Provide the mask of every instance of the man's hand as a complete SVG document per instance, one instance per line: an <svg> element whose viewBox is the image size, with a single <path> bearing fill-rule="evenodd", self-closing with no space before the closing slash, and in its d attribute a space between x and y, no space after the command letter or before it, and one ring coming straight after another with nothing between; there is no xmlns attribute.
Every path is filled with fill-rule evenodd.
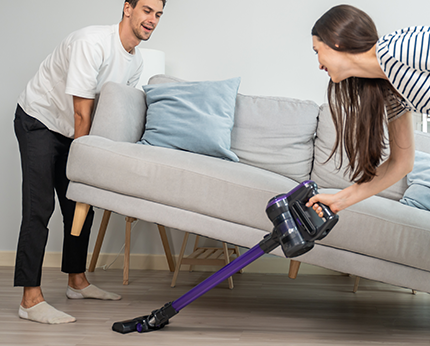
<svg viewBox="0 0 430 346"><path fill-rule="evenodd" d="M74 137L75 139L84 135L88 135L90 130L91 124L91 115L93 110L94 104L94 99L89 99L73 96L74 116Z"/></svg>

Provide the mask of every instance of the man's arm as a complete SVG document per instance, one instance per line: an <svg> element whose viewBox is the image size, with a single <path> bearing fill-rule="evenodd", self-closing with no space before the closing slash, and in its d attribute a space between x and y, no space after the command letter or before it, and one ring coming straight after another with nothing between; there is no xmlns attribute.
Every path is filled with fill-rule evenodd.
<svg viewBox="0 0 430 346"><path fill-rule="evenodd" d="M85 135L88 135L90 130L91 124L91 115L93 110L94 104L94 99L89 99L73 96L74 116L74 137L75 139Z"/></svg>

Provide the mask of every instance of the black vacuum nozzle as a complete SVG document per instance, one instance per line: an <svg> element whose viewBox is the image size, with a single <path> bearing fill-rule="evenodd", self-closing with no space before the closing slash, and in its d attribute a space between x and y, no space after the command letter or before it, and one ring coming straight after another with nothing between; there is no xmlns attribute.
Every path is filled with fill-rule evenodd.
<svg viewBox="0 0 430 346"><path fill-rule="evenodd" d="M133 319L114 323L111 330L124 334L136 331L140 333L148 332L162 329L165 325L169 324L169 319L174 316L178 313L172 306L172 302L165 304L161 309L155 310L149 315L138 317Z"/></svg>

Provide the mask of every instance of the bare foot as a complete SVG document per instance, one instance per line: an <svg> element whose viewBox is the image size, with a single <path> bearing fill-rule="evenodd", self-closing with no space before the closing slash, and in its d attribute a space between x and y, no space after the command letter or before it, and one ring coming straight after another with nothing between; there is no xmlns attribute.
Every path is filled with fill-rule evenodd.
<svg viewBox="0 0 430 346"><path fill-rule="evenodd" d="M85 273L78 273L76 274L69 274L68 285L69 286L74 289L80 290L85 288L89 286L90 284L87 279Z"/></svg>
<svg viewBox="0 0 430 346"><path fill-rule="evenodd" d="M40 286L36 287L24 287L23 291L23 295L21 305L22 307L27 309L32 307L44 301L45 301Z"/></svg>

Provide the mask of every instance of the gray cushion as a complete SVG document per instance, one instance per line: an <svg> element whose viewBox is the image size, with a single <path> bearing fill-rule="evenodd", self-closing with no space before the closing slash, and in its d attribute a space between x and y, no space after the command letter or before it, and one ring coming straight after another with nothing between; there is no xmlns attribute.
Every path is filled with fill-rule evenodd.
<svg viewBox="0 0 430 346"><path fill-rule="evenodd" d="M113 82L107 82L102 87L92 123L90 135L102 136L117 141L135 142L141 138L144 126L146 110L147 108L143 91L136 88Z"/></svg>
<svg viewBox="0 0 430 346"><path fill-rule="evenodd" d="M237 92L240 82L240 77L221 81L185 82L180 83L176 82L143 86L146 96L146 100L148 107L146 118L145 131L139 143L189 151L235 161L239 161L238 157L230 150L231 140L231 132L234 122L234 111Z"/></svg>
<svg viewBox="0 0 430 346"><path fill-rule="evenodd" d="M345 155L343 165L339 172L336 168L339 161L339 156L334 155L330 161L326 163L325 162L329 156L334 145L336 136L334 126L329 108L327 104L323 104L320 108L317 133L315 144L315 154L314 167L310 178L315 181L319 187L326 188L334 188L343 189L351 185L348 175L345 175L347 159ZM397 201L401 199L407 187L406 177L401 180L387 189L377 195L392 199Z"/></svg>
<svg viewBox="0 0 430 346"><path fill-rule="evenodd" d="M235 124L232 133L232 149L239 157L241 162L268 170L286 176L299 182L309 179L312 167L313 153L313 140L317 123L318 105L312 101L304 101L280 97L267 97L249 96L238 94L236 108Z"/></svg>

